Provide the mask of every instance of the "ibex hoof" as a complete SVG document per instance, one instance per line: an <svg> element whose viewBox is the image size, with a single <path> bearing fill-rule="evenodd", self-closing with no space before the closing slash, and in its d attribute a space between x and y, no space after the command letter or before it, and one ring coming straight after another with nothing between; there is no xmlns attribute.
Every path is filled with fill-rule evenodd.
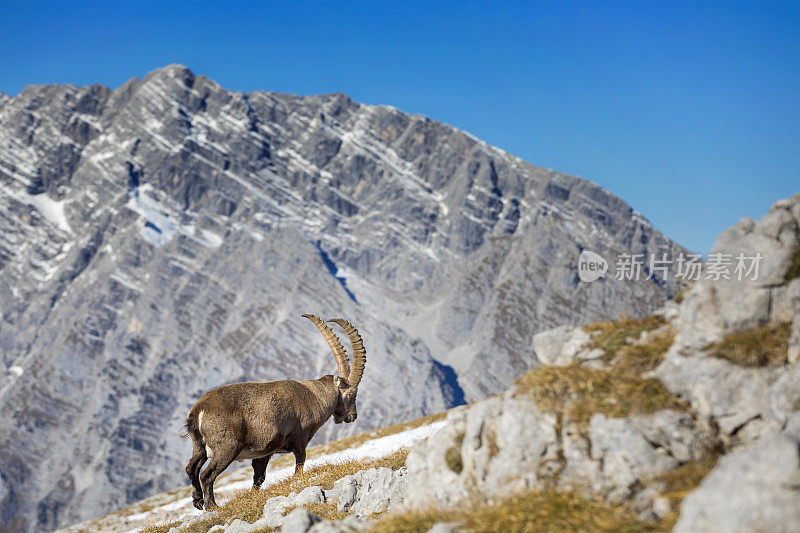
<svg viewBox="0 0 800 533"><path fill-rule="evenodd" d="M206 511L212 511L218 509L218 507L216 503L214 502L206 502L204 506Z"/></svg>
<svg viewBox="0 0 800 533"><path fill-rule="evenodd" d="M193 499L193 505L196 509L201 510L203 509L203 499L201 498L199 499Z"/></svg>

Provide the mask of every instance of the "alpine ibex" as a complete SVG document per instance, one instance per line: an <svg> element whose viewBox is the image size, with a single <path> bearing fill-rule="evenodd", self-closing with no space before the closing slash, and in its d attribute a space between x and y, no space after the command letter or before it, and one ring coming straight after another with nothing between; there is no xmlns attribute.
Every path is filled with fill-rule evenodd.
<svg viewBox="0 0 800 533"><path fill-rule="evenodd" d="M344 319L328 320L343 327L350 340L353 362L351 370L344 348L338 338L326 323L316 316L303 314L317 326L332 350L338 366L338 376L327 375L315 380L298 381L250 382L231 384L214 389L204 394L188 413L186 429L193 442L193 454L187 466L186 471L193 486L193 503L196 508L209 510L216 507L213 491L214 480L235 460L252 460L254 489L259 489L265 478L265 472L271 456L276 453L293 452L296 461L295 475L302 474L307 444L322 425L333 415L335 423L351 423L357 419L356 402L357 391L366 363L366 354L362 339L357 330ZM208 458L210 462L201 475L200 470Z"/></svg>

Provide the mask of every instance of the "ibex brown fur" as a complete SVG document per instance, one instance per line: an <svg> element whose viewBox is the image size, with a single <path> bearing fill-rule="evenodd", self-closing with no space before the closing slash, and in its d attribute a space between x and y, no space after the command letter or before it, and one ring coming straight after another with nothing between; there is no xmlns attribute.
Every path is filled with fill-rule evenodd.
<svg viewBox="0 0 800 533"><path fill-rule="evenodd" d="M331 328L316 316L305 314L322 332L337 360L338 376L327 375L315 380L298 381L250 382L227 385L207 392L190 410L187 417L187 431L193 442L193 454L187 466L186 471L193 486L193 503L196 508L209 510L216 507L213 491L214 480L235 460L252 460L254 489L259 489L264 480L266 468L270 458L274 453L293 452L296 462L295 475L302 473L307 444L322 425L333 415L335 423L351 423L357 419L356 395L366 362L366 354L359 332L348 322L342 319L329 320L342 326L348 335L352 347L353 366L351 370L343 347ZM200 470L208 458L210 462L201 475Z"/></svg>

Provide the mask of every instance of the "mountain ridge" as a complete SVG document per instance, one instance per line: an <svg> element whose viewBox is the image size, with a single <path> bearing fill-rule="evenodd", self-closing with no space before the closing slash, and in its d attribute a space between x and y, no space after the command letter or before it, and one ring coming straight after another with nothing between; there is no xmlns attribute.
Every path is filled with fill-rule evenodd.
<svg viewBox="0 0 800 533"><path fill-rule="evenodd" d="M435 411L503 391L513 378L538 362L530 349L534 333L562 324L581 324L626 313L641 315L656 309L677 287L673 280L623 281L608 277L588 285L577 280L577 257L585 248L610 256L621 253L666 253L670 258L683 251L619 198L584 179L539 168L442 123L381 106L365 106L339 94L303 97L260 92L234 93L184 67L170 66L117 87L30 86L0 106L0 293L3 303L0 342L6 375L0 383L0 405L10 415L0 426L0 518L20 531L43 530L93 516L181 481L186 444L174 434L190 404L206 390L231 381L315 377L331 371L332 360L323 341L298 317L303 313L346 317L360 329L371 355L360 397L359 428L323 427L319 441ZM56 456L73 457L67 465Z"/></svg>

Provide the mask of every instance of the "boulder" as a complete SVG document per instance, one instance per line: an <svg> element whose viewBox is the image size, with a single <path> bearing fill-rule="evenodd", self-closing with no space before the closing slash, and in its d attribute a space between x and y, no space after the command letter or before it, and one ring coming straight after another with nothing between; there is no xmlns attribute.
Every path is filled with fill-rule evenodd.
<svg viewBox="0 0 800 533"><path fill-rule="evenodd" d="M759 222L746 218L722 233L717 240L709 257L721 254L730 260L728 279L706 279L706 272L685 294L673 324L678 331L677 344L683 348L697 351L729 332L760 326L770 322L777 323L791 321L800 307L800 280L784 280L790 264L800 245L800 194L777 202ZM746 258L761 255L757 276L743 272L741 276L736 274L737 258L741 253Z"/></svg>
<svg viewBox="0 0 800 533"><path fill-rule="evenodd" d="M800 361L800 279L796 279L788 286L784 300L785 299L791 308L787 313L792 316L792 326L791 335L789 340L788 353L788 359L789 363L794 364Z"/></svg>
<svg viewBox="0 0 800 533"><path fill-rule="evenodd" d="M621 502L631 497L631 489L642 480L654 477L678 465L677 459L669 454L668 450L648 440L629 418L608 418L601 414L595 414L591 420L591 448L592 458L600 463L600 472L610 500L616 502Z"/></svg>
<svg viewBox="0 0 800 533"><path fill-rule="evenodd" d="M260 527L277 528L282 526L286 518L284 514L287 508L294 507L300 508L310 503L322 503L326 501L326 494L318 485L305 488L298 493L293 492L286 496L279 496L268 499L264 506L262 518L256 522Z"/></svg>
<svg viewBox="0 0 800 533"><path fill-rule="evenodd" d="M685 462L698 459L712 440L707 428L697 424L690 414L682 411L664 410L648 415L639 415L626 418L609 418L601 414L594 415L590 421L588 440L572 423L564 422L561 432L563 467L557 474L557 487L566 490L587 490L615 503L635 497L635 508L645 513L660 514L653 508L659 495L641 489L649 480Z"/></svg>
<svg viewBox="0 0 800 533"><path fill-rule="evenodd" d="M351 515L341 520L331 521L322 521L315 524L309 530L310 533L349 533L361 531L367 531L373 528L367 519L356 517Z"/></svg>
<svg viewBox="0 0 800 533"><path fill-rule="evenodd" d="M355 474L347 476L336 481L333 490L338 496L337 509L342 512L351 513L356 516L367 516L386 511L391 507L403 503L407 488L407 471L404 467L397 470L386 468L376 468L360 471Z"/></svg>
<svg viewBox="0 0 800 533"><path fill-rule="evenodd" d="M790 422L794 416L800 414L800 364L795 363L781 373L768 390L762 406L761 417L770 430L789 432L791 426ZM794 437L800 439L800 432Z"/></svg>
<svg viewBox="0 0 800 533"><path fill-rule="evenodd" d="M263 521L267 528L277 528L281 526L283 522L285 509L291 506L292 504L287 496L276 496L278 497L268 499L264 506L262 518L258 521Z"/></svg>
<svg viewBox="0 0 800 533"><path fill-rule="evenodd" d="M305 533L310 530L313 525L323 520L321 517L303 508L296 508L287 515L285 517L281 529L281 533Z"/></svg>
<svg viewBox="0 0 800 533"><path fill-rule="evenodd" d="M703 423L698 423L691 413L677 410L664 410L652 414L610 419L602 414L595 414L590 420L588 434L569 420L559 421L557 415L542 412L533 400L523 393L512 389L504 394L451 412L446 426L426 442L420 442L413 447L407 460L408 476L407 507L455 507L465 500L476 497L491 501L516 492L554 487L592 493L612 502L631 501L633 509L650 519L669 514L669 502L654 489L648 489L652 479L686 462L699 459L715 441L714 430Z"/></svg>
<svg viewBox="0 0 800 533"><path fill-rule="evenodd" d="M264 529L263 528L263 522L250 523L240 519L235 519L237 520L232 521L228 526L221 530L225 533L250 533Z"/></svg>
<svg viewBox="0 0 800 533"><path fill-rule="evenodd" d="M198 522L206 521L206 519L213 518L219 514L218 510L188 517L179 525L169 529L168 533L183 533L192 530Z"/></svg>
<svg viewBox="0 0 800 533"><path fill-rule="evenodd" d="M540 412L535 403L524 395L516 395L513 390L501 396L478 402L466 408L454 410L448 416L448 425L424 442L420 442L413 447L406 462L408 470L408 494L406 503L412 507L437 505L446 506L454 505L472 494L494 496L537 486L541 466L559 460L555 415Z"/></svg>
<svg viewBox="0 0 800 533"><path fill-rule="evenodd" d="M687 399L700 417L713 419L718 425L724 437L729 438L749 422L760 417L765 406L764 402L771 386L778 380L785 370L777 368L762 368L754 369L741 367L724 360L698 353L687 357L676 353L680 348L674 345L667 353L665 360L655 371L655 376L662 381L672 393Z"/></svg>
<svg viewBox="0 0 800 533"><path fill-rule="evenodd" d="M800 531L800 445L798 441L784 434L770 432L748 445L721 458L716 466L699 487L687 495L681 506L680 518L675 528L675 533L685 533L714 531L741 532L750 531L795 532Z"/></svg>
<svg viewBox="0 0 800 533"><path fill-rule="evenodd" d="M732 256L731 279L703 280L713 285L719 303L719 312L728 329L741 329L761 325L769 320L771 308L775 308L771 298L772 289L784 285L784 277L789 267L793 255L800 244L799 225L793 209L800 202L800 195L776 202L758 223L747 218L720 234L709 257L717 253ZM749 258L761 254L757 279L745 276L740 280L733 273L739 253Z"/></svg>
<svg viewBox="0 0 800 533"><path fill-rule="evenodd" d="M533 345L536 356L539 362L544 365L561 366L566 366L574 362L597 358L603 355L602 350L594 350L586 348L591 336L581 328L566 326L562 326L536 334L533 339Z"/></svg>
<svg viewBox="0 0 800 533"><path fill-rule="evenodd" d="M322 503L327 500L326 493L318 486L311 486L305 488L295 495L293 493L289 495L289 499L291 500L293 505L300 507L312 503Z"/></svg>

